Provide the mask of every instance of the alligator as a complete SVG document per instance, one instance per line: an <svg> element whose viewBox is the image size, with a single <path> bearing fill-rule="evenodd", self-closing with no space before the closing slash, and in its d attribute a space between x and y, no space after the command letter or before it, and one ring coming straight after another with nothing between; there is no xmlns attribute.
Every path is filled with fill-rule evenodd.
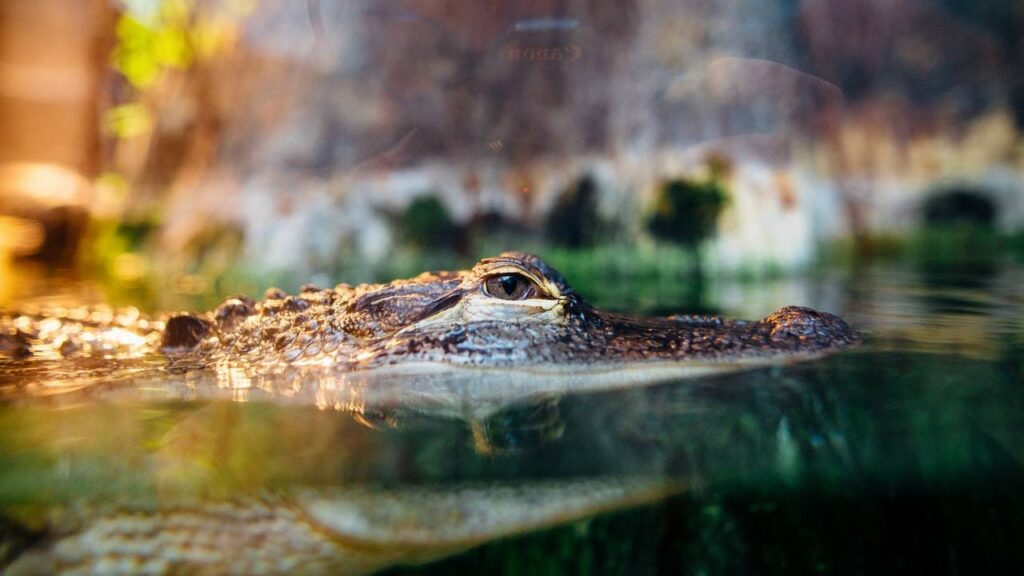
<svg viewBox="0 0 1024 576"><path fill-rule="evenodd" d="M803 307L787 306L758 321L730 320L715 316L679 315L661 318L639 318L603 311L588 304L555 270L538 256L509 252L479 261L471 270L429 273L384 284L339 285L329 290L306 285L294 296L272 287L259 302L243 296L229 298L212 312L179 314L150 319L132 313L89 313L77 310L0 317L0 356L59 358L96 356L121 359L159 354L167 359L168 370L181 372L216 366L224 372L251 377L299 368L328 368L332 373L406 377L430 374L516 375L521 382L539 378L626 384L679 378L812 358L858 343L860 336L837 316Z"/></svg>
<svg viewBox="0 0 1024 576"><path fill-rule="evenodd" d="M435 412L456 407L458 417L476 422L511 401L556 395L582 389L620 387L812 358L858 343L859 335L837 316L804 308L786 307L757 322L688 315L641 319L604 311L589 305L552 267L534 255L507 252L464 271L431 273L388 283L322 289L305 285L296 296L271 288L259 302L243 297L230 298L211 312L145 317L133 309L40 309L0 315L0 391L8 398L68 396L63 387L113 390L120 378L137 376L140 385L120 388L147 394L180 386L183 400L229 394L279 385L281 399L301 397L352 414L355 421L368 426L377 408L398 405ZM173 463L216 462L193 453L210 442L181 431L189 424L178 424L156 444L159 452L136 460L147 463L139 472L161 489L139 499L82 494L39 519L3 501L0 511L0 566L15 557L10 573L331 573L364 574L389 566L438 559L489 540L592 517L599 513L656 501L685 489L688 482L663 474L559 479L411 487L284 486L271 491L256 485L223 497L190 486L163 486L164 477L176 478ZM332 454L350 449L354 462L366 444L327 442L322 420L309 421L316 428L299 435ZM488 441L485 427L476 426L472 435L481 452L492 456L504 448ZM191 424L201 430L222 428L199 421ZM72 397L69 407L88 405Z"/></svg>
<svg viewBox="0 0 1024 576"><path fill-rule="evenodd" d="M657 501L686 489L685 483L657 477L593 478L460 485L441 487L300 489L284 494L241 495L224 500L172 499L72 507L55 515L55 525L43 536L22 533L7 544L26 546L6 569L0 553L0 572L19 575L70 574L340 574L358 576L400 564L419 564L449 556L495 539L519 535Z"/></svg>

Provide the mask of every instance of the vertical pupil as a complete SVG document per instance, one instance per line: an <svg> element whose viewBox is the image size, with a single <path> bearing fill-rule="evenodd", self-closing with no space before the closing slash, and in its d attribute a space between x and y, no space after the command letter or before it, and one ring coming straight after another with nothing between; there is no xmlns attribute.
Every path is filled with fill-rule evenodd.
<svg viewBox="0 0 1024 576"><path fill-rule="evenodd" d="M512 275L505 275L500 278L501 287L504 291L506 295L512 295L516 287L518 282L516 277Z"/></svg>

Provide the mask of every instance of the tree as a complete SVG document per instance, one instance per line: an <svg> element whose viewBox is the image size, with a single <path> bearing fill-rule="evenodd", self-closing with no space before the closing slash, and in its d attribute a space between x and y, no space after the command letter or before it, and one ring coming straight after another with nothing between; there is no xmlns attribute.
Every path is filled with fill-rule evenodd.
<svg viewBox="0 0 1024 576"><path fill-rule="evenodd" d="M718 219L728 199L727 194L718 176L719 171L713 168L711 175L705 179L675 179L667 181L662 185L658 195L654 211L647 224L648 229L656 238L680 244L691 253L692 259L693 301L701 301L703 286L702 266L699 248L701 243L710 237L716 231Z"/></svg>
<svg viewBox="0 0 1024 576"><path fill-rule="evenodd" d="M596 244L599 237L601 224L598 217L596 184L593 178L587 175L561 194L548 216L545 225L545 234L550 242L557 245L573 248L591 247Z"/></svg>
<svg viewBox="0 0 1024 576"><path fill-rule="evenodd" d="M700 243L710 237L716 230L718 218L728 199L725 189L717 178L713 176L703 180L677 179L666 181L660 189L655 206L655 210L648 222L648 229L656 238L678 243L695 252Z"/></svg>
<svg viewBox="0 0 1024 576"><path fill-rule="evenodd" d="M417 197L410 203L402 215L400 221L400 237L408 244L423 250L460 248L464 235L462 230L452 219L443 203L434 195Z"/></svg>

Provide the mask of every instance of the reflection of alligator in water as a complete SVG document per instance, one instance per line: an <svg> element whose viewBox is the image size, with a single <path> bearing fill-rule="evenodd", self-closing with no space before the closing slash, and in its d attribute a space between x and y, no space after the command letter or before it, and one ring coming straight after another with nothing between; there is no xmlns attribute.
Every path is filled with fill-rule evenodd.
<svg viewBox="0 0 1024 576"><path fill-rule="evenodd" d="M77 519L73 512L64 519L66 534L51 534L52 544L22 555L10 568L12 574L181 574L366 574L394 564L424 562L447 556L499 537L519 534L621 508L658 500L680 489L679 484L656 478L616 478L439 488L302 490L285 496L244 497L220 501L186 500L160 504L120 505L92 510Z"/></svg>
<svg viewBox="0 0 1024 576"><path fill-rule="evenodd" d="M555 397L581 387L614 387L810 357L856 342L857 336L838 317L799 308L786 308L756 323L690 316L639 320L589 307L547 264L532 256L506 253L462 272L429 274L381 285L302 290L298 297L270 291L261 303L234 297L209 314L150 319L134 314L79 309L0 317L1 353L18 359L0 361L0 389L16 398L35 398L78 387L114 390L119 379L136 378L139 385L122 387L131 400L180 389L187 400L228 387L232 392L275 389L278 397L303 398L350 413L366 424L374 412L408 408L417 413L454 413L471 421L473 451L487 457L516 458L519 450L556 443L563 433ZM245 477L275 458L235 458L221 452L196 458L195 451L225 444L189 432L223 430L224 425L199 420L159 436L156 452L133 457L121 450L106 454L90 470L136 461L142 495L70 493L66 506L43 494L45 520L23 517L5 502L0 526L18 533L16 573L86 572L253 573L364 573L391 565L439 558L492 539L591 517L600 512L657 500L688 485L690 474L655 466L607 475L600 470L545 473L512 482L505 478L467 485L460 481L390 488L375 481L351 489L335 478L304 477L229 486L204 483L203 474L244 461ZM340 453L351 453L341 471L375 461L352 432L332 441L327 427L340 419L314 419L301 412L279 426L267 421L261 427L289 437L288 454L314 443L323 451L314 468L321 469ZM500 409L526 396L538 402L524 414ZM126 431L113 423L94 438L122 437ZM102 487L85 476L75 485ZM95 414L88 420L102 427L107 420ZM76 458L88 458L89 450L71 451ZM89 436L80 425L74 436ZM292 471L299 464L286 457Z"/></svg>
<svg viewBox="0 0 1024 576"><path fill-rule="evenodd" d="M830 558L850 554L863 573L891 565L893 553L925 554L945 562L943 534L958 530L980 536L964 546L966 558L1007 557L1005 543L1022 533L1014 487L1020 484L1020 421L1009 407L1020 404L1019 389L999 367L952 356L937 366L934 355L867 352L775 370L723 375L689 382L578 395L505 409L469 430L459 421L399 411L371 423L332 411L274 402L82 403L58 411L22 405L0 411L0 543L0 566L15 553L17 573L86 569L101 573L163 566L168 573L287 572L292 568L350 573L437 558L501 536L557 525L696 487L693 496L657 508L667 523L643 528L621 546L655 546L676 558L712 558L731 572L786 572L761 566L796 566L814 572L825 548ZM636 510L597 521L588 532L603 534L602 522L646 515ZM878 529L862 558L864 526ZM588 546L616 545L596 535L587 537ZM707 542L726 542L729 546L705 550ZM822 527L840 537L821 539Z"/></svg>
<svg viewBox="0 0 1024 576"><path fill-rule="evenodd" d="M935 316L916 289L893 301L892 287L875 276L855 281L858 324L876 329L875 346L856 354L835 354L825 360L650 386L618 386L602 392L573 395L572 381L588 369L541 378L521 370L455 370L410 378L375 377L376 370L323 370L321 365L297 366L221 389L248 355L201 355L198 348L174 355L173 368L212 362L214 369L177 373L158 352L164 326L135 329L142 318L98 311L91 318L22 320L34 359L0 362L0 565L47 573L53 568L132 566L187 551L195 562L166 566L171 573L257 569L297 565L327 569L323 551L341 572L427 560L496 537L583 518L690 486L687 494L661 504L493 544L421 570L430 573L483 573L499 562L525 572L649 572L668 567L716 573L790 573L842 568L861 573L891 572L894 565L934 572L1020 571L1019 542L1024 532L1018 489L1022 481L1019 316L1010 304L1019 300L1019 274L1000 284L1010 289L991 309L971 309L970 323ZM87 329L128 330L121 341L139 344L110 360L89 351L100 339L64 356L46 331L75 324ZM886 339L895 305L900 327L947 327L958 340ZM52 395L55 379L75 385L91 378L94 393ZM513 372L541 381L528 395L508 382ZM438 526L429 539L414 541L400 530ZM985 339L1002 346L996 356L975 354ZM977 342L962 341L963 327L985 327ZM566 569L551 550L562 550L580 569ZM122 372L138 369L131 386L122 386ZM217 336L216 316L206 316L210 338ZM272 402L211 402L211 397ZM313 501L324 503L328 512L314 514ZM288 399L314 400L323 410ZM277 521L281 532L263 531Z"/></svg>
<svg viewBox="0 0 1024 576"><path fill-rule="evenodd" d="M366 372L419 375L438 371L449 372L452 367L524 371L536 376L586 372L622 382L648 381L702 374L791 359L804 359L853 343L859 338L842 320L832 315L798 307L786 307L759 321L735 321L712 317L633 318L601 311L588 305L557 273L537 257L515 252L483 260L469 271L433 273L381 285L339 286L333 289L305 288L295 297L270 289L261 303L244 298L229 299L212 313L176 315L163 322L128 318L111 337L101 330L66 330L77 321L68 313L63 317L8 318L4 346L8 355L90 356L96 350L105 355L126 341L133 344L132 354L141 355L159 350L171 359L171 367L184 370L215 365L257 374L273 373L283 367L324 366L350 373Z"/></svg>

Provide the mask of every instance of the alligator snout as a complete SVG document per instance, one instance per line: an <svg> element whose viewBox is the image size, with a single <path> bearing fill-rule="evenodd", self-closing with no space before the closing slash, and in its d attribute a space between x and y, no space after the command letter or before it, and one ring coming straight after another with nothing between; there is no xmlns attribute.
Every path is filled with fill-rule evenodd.
<svg viewBox="0 0 1024 576"><path fill-rule="evenodd" d="M781 344L790 344L808 347L828 348L853 344L860 340L860 335L838 316L804 307L790 306L776 311L757 323L759 330L766 334L769 340Z"/></svg>

